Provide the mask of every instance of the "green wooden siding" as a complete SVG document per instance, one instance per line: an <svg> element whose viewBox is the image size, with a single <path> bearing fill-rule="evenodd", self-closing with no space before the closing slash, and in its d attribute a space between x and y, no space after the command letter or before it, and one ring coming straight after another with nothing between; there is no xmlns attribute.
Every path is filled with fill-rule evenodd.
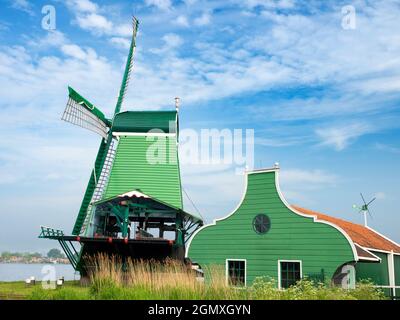
<svg viewBox="0 0 400 320"><path fill-rule="evenodd" d="M147 132L154 129L159 129L166 133L175 133L176 129L176 123L177 111L127 111L117 114L114 119L112 130L115 132Z"/></svg>
<svg viewBox="0 0 400 320"><path fill-rule="evenodd" d="M164 202L178 208L182 208L182 201L180 177L177 154L176 137L157 137L135 136L121 136L117 149L107 188L103 199L108 199L135 189ZM147 156L151 154L155 155L155 159L151 160ZM155 144L161 146L159 149ZM155 149L159 151L154 153Z"/></svg>
<svg viewBox="0 0 400 320"><path fill-rule="evenodd" d="M356 281L370 279L377 285L389 285L388 261L388 257L386 253L383 253L371 251L373 253L377 256L382 259L380 263L376 263L360 262L355 265L356 270Z"/></svg>
<svg viewBox="0 0 400 320"><path fill-rule="evenodd" d="M398 255L394 255L395 274L395 282L396 286L400 286L400 256ZM400 290L400 289L396 289L399 290Z"/></svg>
<svg viewBox="0 0 400 320"><path fill-rule="evenodd" d="M249 173L247 189L243 202L233 215L204 228L197 233L192 240L188 252L188 257L197 262L206 269L210 265L218 265L225 266L225 259L247 259L247 283L250 284L257 276L266 276L278 280L278 260L302 260L303 276L315 277L324 272L326 279L331 279L338 267L345 263L354 260L353 252L350 244L344 235L330 225L314 222L313 219L298 215L285 206L279 196L275 186L275 172ZM271 221L271 227L268 233L261 235L256 233L253 229L252 223L255 216L262 213L268 215Z"/></svg>

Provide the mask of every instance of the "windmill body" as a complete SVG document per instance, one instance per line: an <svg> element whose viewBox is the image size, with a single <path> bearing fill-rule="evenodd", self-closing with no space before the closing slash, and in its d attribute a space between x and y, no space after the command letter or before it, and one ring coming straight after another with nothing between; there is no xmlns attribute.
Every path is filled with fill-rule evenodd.
<svg viewBox="0 0 400 320"><path fill-rule="evenodd" d="M178 155L178 110L168 111L120 111L127 88L132 69L138 21L134 18L132 40L117 103L113 117L109 119L100 110L71 87L69 87L69 98L62 119L66 121L94 132L101 136L101 141L89 180L71 235L66 235L63 231L43 226L39 237L58 240L74 268L84 274L89 270L84 258L101 253L120 256L124 260L128 258L162 260L167 257L184 260L185 243L190 236L203 222L201 216L183 211L182 194Z"/></svg>

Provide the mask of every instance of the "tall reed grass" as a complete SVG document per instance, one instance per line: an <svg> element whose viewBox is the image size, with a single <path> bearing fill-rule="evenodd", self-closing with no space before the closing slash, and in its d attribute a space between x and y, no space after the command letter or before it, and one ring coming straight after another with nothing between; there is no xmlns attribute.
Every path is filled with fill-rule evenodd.
<svg viewBox="0 0 400 320"><path fill-rule="evenodd" d="M385 299L383 292L375 288L371 282L360 282L354 290L347 290L321 283L317 284L307 279L303 279L293 286L286 290L278 290L276 281L264 277L256 278L251 286L244 288L237 288L227 285L225 277L225 270L219 266L210 266L205 269L207 277L206 281L198 281L193 270L186 265L175 260L167 260L162 263L155 261L129 261L123 264L119 258L102 255L98 255L87 260L87 264L91 265L89 274L90 278L90 284L86 291L71 288L59 289L52 292L41 289L36 290L30 295L31 299L64 299L143 300L149 299L160 300L254 300L258 299L265 300L376 300Z"/></svg>
<svg viewBox="0 0 400 320"><path fill-rule="evenodd" d="M101 299L116 298L139 299L239 299L243 296L243 290L233 289L226 284L224 270L218 266L211 266L206 269L206 272L209 276L206 283L196 278L194 271L184 264L172 259L161 262L155 261L132 260L127 262L123 265L119 258L100 255L91 260L90 265L93 266L90 273L91 287L91 292L95 297Z"/></svg>

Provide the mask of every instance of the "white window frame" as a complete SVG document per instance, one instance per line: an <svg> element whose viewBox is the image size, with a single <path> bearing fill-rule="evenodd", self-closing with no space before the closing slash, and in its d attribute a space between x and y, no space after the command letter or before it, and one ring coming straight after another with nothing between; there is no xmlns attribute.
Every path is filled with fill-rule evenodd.
<svg viewBox="0 0 400 320"><path fill-rule="evenodd" d="M278 289L282 289L281 284L281 263L284 262L291 262L300 263L300 279L304 278L303 277L303 273L302 260L278 260Z"/></svg>
<svg viewBox="0 0 400 320"><path fill-rule="evenodd" d="M247 259L246 259L229 258L225 260L225 266L226 280L226 284L229 285L229 268L228 268L230 260L231 261L244 261L244 287L248 286L247 285Z"/></svg>

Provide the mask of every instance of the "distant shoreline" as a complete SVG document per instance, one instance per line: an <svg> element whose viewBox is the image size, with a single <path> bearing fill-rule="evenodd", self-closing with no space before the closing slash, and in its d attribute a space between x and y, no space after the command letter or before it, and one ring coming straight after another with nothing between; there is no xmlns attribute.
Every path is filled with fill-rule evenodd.
<svg viewBox="0 0 400 320"><path fill-rule="evenodd" d="M45 261L37 262L33 262L15 261L0 261L0 264L63 264L67 265L71 263L68 261L64 262L58 261L51 261L47 260Z"/></svg>
<svg viewBox="0 0 400 320"><path fill-rule="evenodd" d="M0 263L15 264L19 263L22 264L70 264L70 262L67 258L59 249L53 248L45 255L38 252L28 253L30 252L2 252L0 256Z"/></svg>

